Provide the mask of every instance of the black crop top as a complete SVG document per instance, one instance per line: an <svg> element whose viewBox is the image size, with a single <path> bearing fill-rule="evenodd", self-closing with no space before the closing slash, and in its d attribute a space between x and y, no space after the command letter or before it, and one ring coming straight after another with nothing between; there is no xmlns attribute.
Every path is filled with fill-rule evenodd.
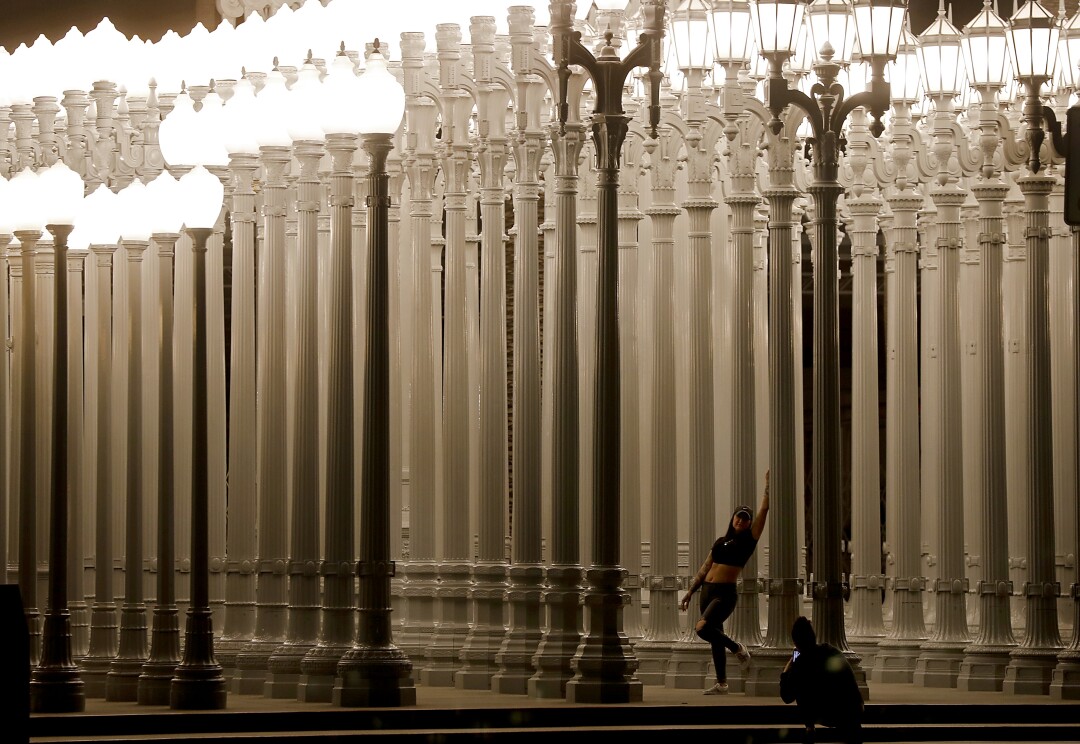
<svg viewBox="0 0 1080 744"><path fill-rule="evenodd" d="M743 568L756 548L757 540L753 536L749 529L726 540L722 537L718 538L711 548L711 556L714 563L733 566Z"/></svg>

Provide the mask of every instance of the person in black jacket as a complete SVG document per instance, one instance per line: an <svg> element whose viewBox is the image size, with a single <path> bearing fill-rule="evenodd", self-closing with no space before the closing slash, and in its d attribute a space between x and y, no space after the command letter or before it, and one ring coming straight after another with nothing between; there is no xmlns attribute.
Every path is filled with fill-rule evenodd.
<svg viewBox="0 0 1080 744"><path fill-rule="evenodd" d="M844 655L836 648L826 643L818 644L812 624L806 617L800 616L793 623L791 635L795 648L780 677L780 694L785 703L796 703L806 730L804 741L810 743L814 742L814 732L817 725L836 728L842 739L850 744L862 744L861 726L864 704L853 670Z"/></svg>

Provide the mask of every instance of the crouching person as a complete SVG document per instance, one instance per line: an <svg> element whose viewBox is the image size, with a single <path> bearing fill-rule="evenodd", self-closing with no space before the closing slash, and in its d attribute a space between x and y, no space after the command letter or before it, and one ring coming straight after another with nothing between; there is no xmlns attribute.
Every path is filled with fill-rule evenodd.
<svg viewBox="0 0 1080 744"><path fill-rule="evenodd" d="M806 617L800 616L794 622L791 635L795 648L780 677L780 692L784 703L796 702L805 730L804 741L810 744L814 743L815 726L834 727L842 740L851 744L862 744L861 726L864 706L854 673L848 661L838 649L826 643L818 644L813 626Z"/></svg>

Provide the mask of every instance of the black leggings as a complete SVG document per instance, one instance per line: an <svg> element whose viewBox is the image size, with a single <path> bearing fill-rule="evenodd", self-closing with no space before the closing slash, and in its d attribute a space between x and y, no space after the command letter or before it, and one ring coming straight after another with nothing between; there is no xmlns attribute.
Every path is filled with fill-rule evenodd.
<svg viewBox="0 0 1080 744"><path fill-rule="evenodd" d="M704 627L696 631L697 635L710 644L718 682L726 682L726 665L725 648L735 654L739 649L739 644L724 633L723 622L732 614L737 602L736 583L724 583L702 582L699 605L701 614L705 615L710 603L717 599L717 603L708 614Z"/></svg>

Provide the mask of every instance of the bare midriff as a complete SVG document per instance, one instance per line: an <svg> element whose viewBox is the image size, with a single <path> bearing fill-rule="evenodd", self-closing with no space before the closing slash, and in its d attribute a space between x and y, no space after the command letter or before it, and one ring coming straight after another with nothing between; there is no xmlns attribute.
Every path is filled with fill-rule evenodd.
<svg viewBox="0 0 1080 744"><path fill-rule="evenodd" d="M741 567L722 564L713 563L706 574L705 581L711 583L735 583L741 571Z"/></svg>

